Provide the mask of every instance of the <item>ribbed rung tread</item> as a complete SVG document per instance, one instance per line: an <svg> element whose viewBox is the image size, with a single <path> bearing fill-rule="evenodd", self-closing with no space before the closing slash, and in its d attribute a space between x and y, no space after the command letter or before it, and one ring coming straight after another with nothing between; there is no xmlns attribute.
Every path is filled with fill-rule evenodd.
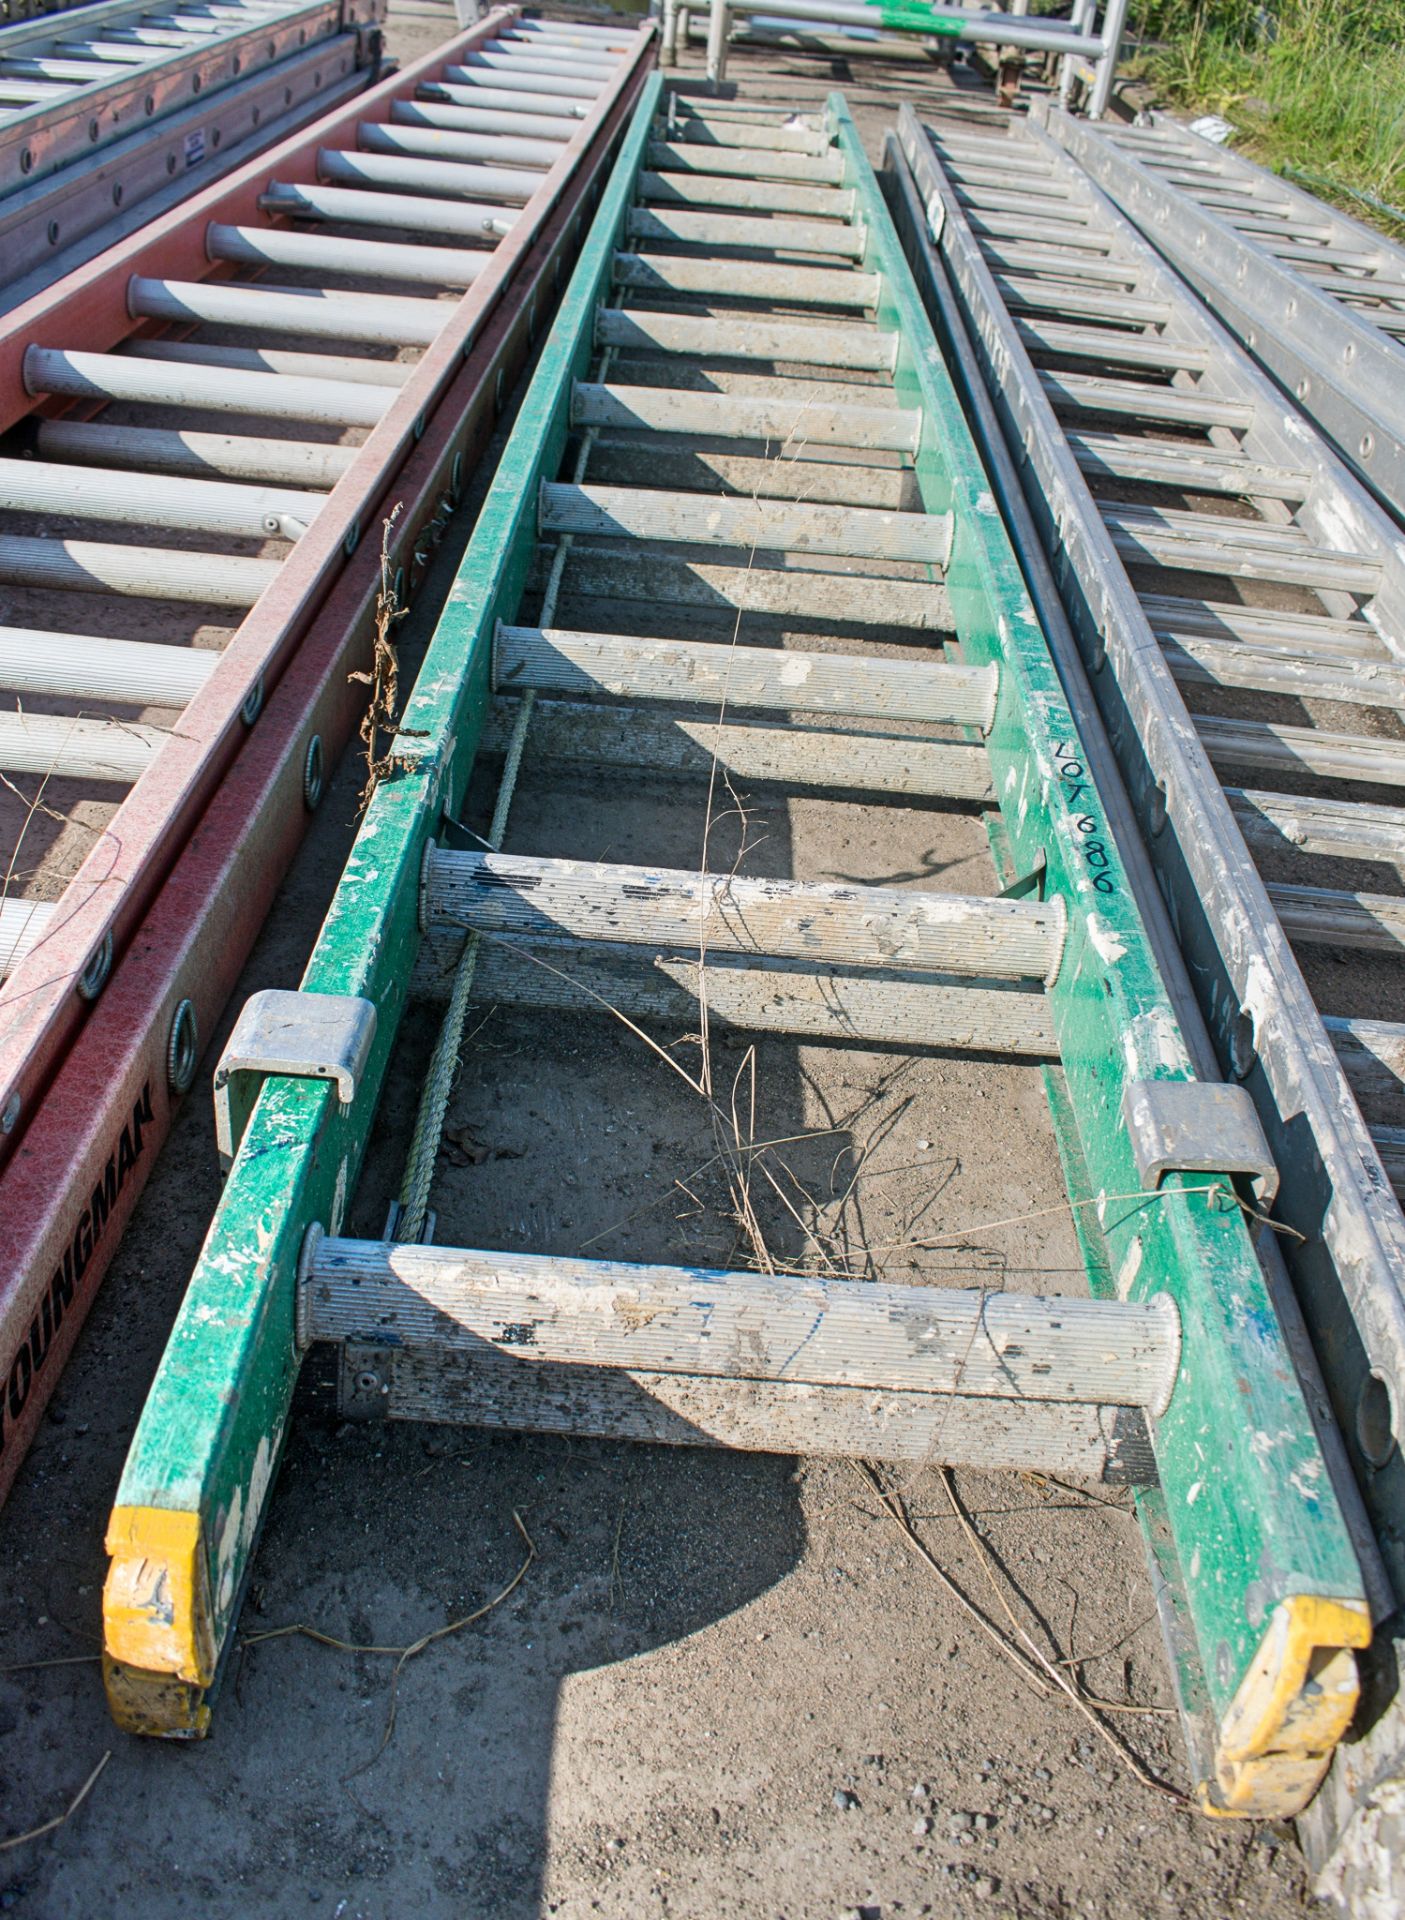
<svg viewBox="0 0 1405 1920"><path fill-rule="evenodd" d="M1250 457L1210 446L1175 446L1130 435L1070 430L1066 435L1079 467L1089 478L1116 477L1181 488L1188 492L1248 497L1254 496L1300 502L1306 499L1312 482L1306 473L1265 464Z"/></svg>
<svg viewBox="0 0 1405 1920"><path fill-rule="evenodd" d="M723 298L757 300L786 307L829 306L845 309L867 310L875 308L882 292L879 275L765 262L694 258L627 251L616 254L614 269L615 286L646 291L683 293Z"/></svg>
<svg viewBox="0 0 1405 1920"><path fill-rule="evenodd" d="M951 548L952 524L949 514L889 514L871 510L665 492L653 490L545 482L540 493L539 524L543 532L667 542L945 566Z"/></svg>
<svg viewBox="0 0 1405 1920"><path fill-rule="evenodd" d="M913 662L804 651L502 625L495 636L495 686L504 693L531 690L574 696L595 695L742 709L783 710L858 718L882 718L929 724L974 725L986 731L992 723L997 690L997 670L945 662Z"/></svg>
<svg viewBox="0 0 1405 1920"><path fill-rule="evenodd" d="M1123 414L1147 420L1186 425L1248 429L1254 423L1253 405L1223 396L1064 372L1039 369L1037 373L1044 391L1055 405L1083 412Z"/></svg>
<svg viewBox="0 0 1405 1920"><path fill-rule="evenodd" d="M1224 791L1248 844L1271 850L1295 849L1310 855L1405 862L1405 808L1361 802L1340 801L1230 787Z"/></svg>
<svg viewBox="0 0 1405 1920"><path fill-rule="evenodd" d="M899 336L852 324L789 324L768 319L725 319L648 310L601 308L596 317L596 344L620 349L691 355L708 361L735 359L874 372L890 372L895 362Z"/></svg>
<svg viewBox="0 0 1405 1920"><path fill-rule="evenodd" d="M627 234L635 240L754 250L775 253L794 253L862 259L867 244L863 230L846 222L834 222L749 218L737 215L655 210L637 207L630 212L626 224Z"/></svg>
<svg viewBox="0 0 1405 1920"><path fill-rule="evenodd" d="M1062 907L874 886L836 885L486 853L436 851L426 873L426 915L440 924L523 939L550 938L856 967L1015 980L1042 980L1058 967L1066 919Z"/></svg>
<svg viewBox="0 0 1405 1920"><path fill-rule="evenodd" d="M640 177L640 195L650 208L736 208L754 212L804 216L845 221L853 215L855 200L854 193L831 187L805 185L782 181L745 180L690 172L644 172Z"/></svg>
<svg viewBox="0 0 1405 1920"><path fill-rule="evenodd" d="M698 143L656 139L649 142L646 158L650 167L675 171L688 171L698 176L737 177L750 180L771 179L837 186L843 179L843 161L837 153L814 154L755 146L748 148L702 148Z"/></svg>
<svg viewBox="0 0 1405 1920"><path fill-rule="evenodd" d="M709 778L717 769L740 780L820 792L861 792L986 803L992 796L990 766L984 748L957 743L795 726L719 725L716 719L675 718L610 706L537 700L531 722L533 762L568 761L641 772ZM483 738L485 752L505 751L518 702L500 697L492 702Z"/></svg>
<svg viewBox="0 0 1405 1920"><path fill-rule="evenodd" d="M572 392L572 425L620 430L643 429L663 433L915 453L921 434L921 415L890 407L862 407L785 397L770 400L634 384L576 383Z"/></svg>
<svg viewBox="0 0 1405 1920"><path fill-rule="evenodd" d="M1269 896L1290 939L1315 944L1396 955L1405 949L1405 897L1278 883L1268 885Z"/></svg>

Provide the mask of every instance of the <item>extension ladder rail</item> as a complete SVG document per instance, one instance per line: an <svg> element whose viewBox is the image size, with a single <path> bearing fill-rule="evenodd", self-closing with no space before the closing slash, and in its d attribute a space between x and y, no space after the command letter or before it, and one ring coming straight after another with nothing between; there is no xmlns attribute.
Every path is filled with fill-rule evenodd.
<svg viewBox="0 0 1405 1920"><path fill-rule="evenodd" d="M1352 1712L1353 1653L1370 1632L1361 1577L1231 1183L1267 1162L1243 1098L1195 1080L1075 726L870 167L840 96L818 122L695 114L651 80L471 541L299 993L262 997L246 1008L215 1078L228 1183L132 1446L110 1527L105 1609L109 1696L122 1725L175 1736L203 1733L290 1416L292 1388L308 1343L334 1343L346 1411L772 1449L1029 1464L1124 1480L1159 1475L1216 1741L1205 1799L1233 1811L1286 1810L1307 1798ZM816 1040L1061 1062L1050 1092L1096 1299L1083 1303L745 1272L713 1273L423 1244L439 1133L471 998L535 1008L609 1008L631 1022L716 1023ZM986 822L1007 892L996 899L525 857L503 849L512 787L523 762L671 777L702 806L712 779L967 809ZM384 1241L348 1239L343 1230L401 1018L412 993L448 998L398 1206ZM458 826L475 754L502 757L504 778L487 843ZM750 614L775 614L816 635L815 650L753 646ZM1218 1145L1190 1171L1172 1111L1217 1117ZM701 607L732 630L730 645L668 633ZM822 212L775 189L782 180L833 195ZM812 411L844 458L807 443Z"/></svg>
<svg viewBox="0 0 1405 1920"><path fill-rule="evenodd" d="M1395 1593L1405 1577L1398 1555L1401 1467L1393 1425L1405 1371L1401 1340L1405 1223L1388 1184L1401 1173L1399 1118L1405 1110L1405 1024L1372 1016L1391 1009L1389 972L1365 978L1320 964L1319 953L1358 950L1399 962L1402 909L1373 873L1320 871L1324 861L1401 861L1405 813L1373 797L1398 763L1372 712L1396 703L1405 648L1405 551L1391 522L1063 150L1035 129L976 136L955 124L924 125L905 108L895 149L912 183L913 225L935 236L1011 452L1021 462L1030 511L1102 704L1224 1072L1250 1087L1284 1179L1274 1212L1291 1230L1282 1243ZM1069 250L1033 275L999 229L1019 203L1025 228L1069 236ZM1089 321L1085 262L1116 263L1126 290ZM1116 413L1088 406L1071 370L1084 363L1119 394ZM1267 768L1263 787L1218 789L1215 769ZM1380 1750L1398 1771L1394 1710L1378 1726ZM1354 784L1352 799L1317 798L1314 782ZM1332 726L1305 725L1325 699ZM1204 423L1187 428L1186 401L1204 409ZM1233 718L1214 690L1233 690ZM1283 695L1301 704L1281 721Z"/></svg>
<svg viewBox="0 0 1405 1920"><path fill-rule="evenodd" d="M1405 516L1405 247L1159 113L1146 125L1091 128L1063 111L1041 108L1035 116L1183 273L1215 312L1321 428L1347 462L1397 516Z"/></svg>
<svg viewBox="0 0 1405 1920"><path fill-rule="evenodd" d="M7 1486L181 1096L339 751L366 707L346 670L370 665L376 622L412 595L564 270L586 193L605 164L652 52L651 27L581 36L539 32L500 9L455 42L114 249L93 272L22 307L0 334L0 412L12 436L0 466L0 576L15 590L0 641L0 682L15 698L0 718L0 767L47 808L82 808L87 856L67 883L39 824L12 811L8 864L40 865L36 902L6 899L0 946L12 969L0 989L0 1203L9 1227L0 1273L0 1489ZM442 106L442 70L499 47L510 79L533 72L546 39L569 68L581 43L604 51L561 114ZM408 147L420 194L372 182L302 224L270 210L316 194L328 162Z"/></svg>
<svg viewBox="0 0 1405 1920"><path fill-rule="evenodd" d="M242 165L256 153L282 141L300 125L380 78L380 31L372 24L382 0L364 6L362 22L311 44L224 86L194 94L190 101L109 141L94 156L84 155L0 196L0 246L7 265L0 310L20 305L190 195L199 186Z"/></svg>
<svg viewBox="0 0 1405 1920"><path fill-rule="evenodd" d="M365 0L228 0L165 11L151 0L108 0L73 17L43 19L0 29L0 202L77 163L91 169L113 143L186 107L194 95L209 97L239 80L283 64L304 50L374 20L377 10Z"/></svg>

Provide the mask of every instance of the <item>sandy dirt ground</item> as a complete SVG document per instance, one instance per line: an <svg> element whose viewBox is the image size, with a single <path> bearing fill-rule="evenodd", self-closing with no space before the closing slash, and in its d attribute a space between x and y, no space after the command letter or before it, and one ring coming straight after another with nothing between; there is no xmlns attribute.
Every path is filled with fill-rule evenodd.
<svg viewBox="0 0 1405 1920"><path fill-rule="evenodd" d="M992 1577L1033 1639L1119 1710L1106 1720L1156 1785L1143 1784L1086 1719L1014 1670L851 1465L431 1428L336 1423L310 1394L288 1448L211 1738L191 1747L136 1742L112 1730L97 1668L104 1524L129 1436L218 1193L209 1099L187 1103L1 1523L0 1807L12 1834L60 1813L103 1754L111 1755L84 1806L58 1831L0 1855L0 1909L27 1915L379 1920L675 1915L678 1920L874 1920L974 1914L1033 1920L1267 1920L1313 1907L1291 1831L1205 1823L1178 1804L1184 1764L1139 1536L1126 1493L970 1469L954 1476L969 1534L935 1470L891 1477L945 1579L1005 1626ZM1003 1277L1035 1291L1081 1285L1060 1180L1037 1072L979 1060L918 1062L767 1041L758 1049L756 1137L800 1136L787 1160L807 1223L823 1222L851 1261L884 1247L892 1277ZM738 1244L707 1115L693 1095L619 1026L585 1016L496 1014L474 1036L449 1123L459 1149L436 1186L441 1240L725 1264ZM757 804L748 817L748 872L991 887L984 837L968 817L914 808L863 809L817 800ZM537 783L528 771L509 849L604 859L694 860L701 816L641 784ZM238 993L296 982L352 833L360 769L348 764L331 790ZM396 1175L434 1014L410 1021L349 1230L377 1233ZM354 1647L400 1648L483 1609L521 1572L506 1600L404 1663L278 1631L303 1623ZM443 36L444 11L423 5L391 15L391 49L408 58ZM447 547L404 635L411 659L453 574ZM797 1217L772 1196L759 1204L772 1251L794 1257ZM885 108L864 70L865 131L876 151ZM714 1071L727 1082L747 1056L718 1041ZM1038 1214L996 1234L961 1232L969 1223Z"/></svg>

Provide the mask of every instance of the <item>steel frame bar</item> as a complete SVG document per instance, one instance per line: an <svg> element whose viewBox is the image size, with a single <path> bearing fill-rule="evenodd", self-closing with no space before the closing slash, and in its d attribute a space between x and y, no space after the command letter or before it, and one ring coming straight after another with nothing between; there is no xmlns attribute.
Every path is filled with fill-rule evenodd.
<svg viewBox="0 0 1405 1920"><path fill-rule="evenodd" d="M209 1034L307 821L310 755L326 768L353 728L365 695L347 687L346 666L368 663L380 575L379 542L350 545L347 533L372 518L393 483L404 506L391 534L392 571L402 596L416 581L459 493L465 468L485 443L503 386L518 365L560 278L580 211L644 75L653 37L646 26L632 47L470 293L445 309L446 325L351 462L317 518L205 679L181 722L120 812L134 859L65 893L38 942L0 990L0 1052L33 1091L4 1142L12 1150L0 1174L0 1207L17 1228L0 1267L0 1491L7 1488L183 1092L166 1068L173 1041ZM130 272L200 274L203 215L256 196L269 163L261 162L236 181L207 191L193 207L194 233L174 214L162 234L114 251L118 275L30 308L29 328L68 327L97 310L106 341L125 332L122 292ZM114 963L98 998L86 1002L76 989L95 951ZM444 59L443 51L376 91L388 101ZM313 156L329 130L324 125L274 157ZM499 10L454 45L470 46L514 17ZM263 705L253 725L238 716L255 688Z"/></svg>
<svg viewBox="0 0 1405 1920"><path fill-rule="evenodd" d="M1011 454L1019 464L1040 559L1052 564L1164 890L1222 1071L1249 1086L1284 1177L1275 1212L1293 1231L1282 1243L1389 1582L1375 1610L1381 1620L1395 1608L1405 1574L1398 1547L1405 1474L1394 1438L1370 1440L1374 1396L1385 1395L1388 1428L1405 1378L1405 1223L1391 1195L1374 1128L1368 1131L1269 896L1244 845L1231 789L1222 798L1157 637L1172 604L1136 592L1108 538L1103 518L967 216L962 142L951 174L945 170L933 137L905 107L899 133L904 172L922 209L924 239L938 251ZM1156 296L1168 350L1203 356L1202 378L1216 391L1248 400L1255 424L1248 457L1259 462L1292 459L1302 476L1293 492L1304 518L1330 530L1326 540L1375 554L1382 572L1371 621L1355 645L1395 656L1404 645L1405 549L1385 516L1102 194L1046 136L1005 136L1018 154L1040 154L1126 257L1139 259L1138 293ZM1309 1817L1319 1864L1351 1820L1351 1786L1405 1772L1400 1708L1392 1705L1365 1744L1335 1769ZM1297 615L1279 616L1303 674L1312 628L1321 623L1344 645L1351 629ZM1315 804L1291 795L1252 797L1280 806L1291 834L1293 812ZM1272 623L1274 616L1246 608L1246 622ZM1383 1679L1371 1688L1378 1704L1391 1689ZM1226 535L1242 534L1246 522L1231 518Z"/></svg>
<svg viewBox="0 0 1405 1920"><path fill-rule="evenodd" d="M1190 1081L1194 1066L1159 972L1074 720L858 136L839 95L830 97L826 123L867 234L864 265L881 330L899 336L895 396L924 419L914 467L924 512L952 518L947 585L964 661L998 670L999 690L985 744L1014 872L1044 871L1044 890L1069 916L1061 963L1045 994L1075 1121L1065 1138L1072 1163L1086 1159L1086 1191L1101 1192L1094 1293L1144 1303L1169 1294L1179 1314L1184 1355L1168 1408L1153 1422L1153 1441L1216 1733L1215 1777L1200 1784L1229 1809L1297 1806L1326 1763L1311 1743L1338 1739L1356 1694L1350 1652L1369 1632L1362 1579L1243 1219L1222 1185L1168 1172L1154 1208L1113 1199L1141 1190L1130 1143L1117 1118L1124 1089L1136 1080ZM459 809L485 722L495 627L513 618L537 556L541 486L557 476L568 437L572 386L591 368L596 308L609 301L660 89L654 80L645 95L406 710L394 777L379 784L303 981L306 992L367 998L378 1010L374 1044L356 1095L344 1104L325 1083L270 1075L263 1084L127 1463L112 1522L106 1609L110 1697L123 1724L176 1736L201 1733L282 1445L299 1361L293 1312L310 1228L340 1233L421 944L422 878L429 841ZM1208 1435L1218 1470L1205 1470ZM1320 1673L1331 1704L1318 1708Z"/></svg>
<svg viewBox="0 0 1405 1920"><path fill-rule="evenodd" d="M1155 141L1139 127L1097 132L1065 112L1041 107L1035 117L1167 256L1221 319L1320 428L1356 473L1396 516L1405 520L1405 248L1228 151L1205 141L1161 116L1153 118ZM1271 221L1215 197L1210 188L1220 182L1242 185L1246 199L1262 207L1269 195L1281 213ZM1196 172L1176 172L1191 159Z"/></svg>

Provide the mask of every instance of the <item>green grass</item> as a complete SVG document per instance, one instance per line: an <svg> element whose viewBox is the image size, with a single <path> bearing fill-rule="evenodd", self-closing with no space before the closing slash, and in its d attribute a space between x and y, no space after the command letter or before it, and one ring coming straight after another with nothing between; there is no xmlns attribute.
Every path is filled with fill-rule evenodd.
<svg viewBox="0 0 1405 1920"><path fill-rule="evenodd" d="M1240 0L1134 0L1131 25L1141 43L1130 66L1176 109L1220 112L1239 129L1235 147L1278 171L1304 170L1313 185L1364 218L1372 213L1351 197L1352 189L1405 209L1405 0ZM1375 216L1398 236L1405 225Z"/></svg>

